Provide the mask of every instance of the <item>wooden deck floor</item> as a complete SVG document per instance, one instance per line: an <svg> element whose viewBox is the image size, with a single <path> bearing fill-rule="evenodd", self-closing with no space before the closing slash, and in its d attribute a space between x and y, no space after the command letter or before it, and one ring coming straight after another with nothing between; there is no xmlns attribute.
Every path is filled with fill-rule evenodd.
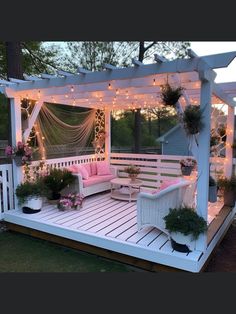
<svg viewBox="0 0 236 314"><path fill-rule="evenodd" d="M189 253L181 253L173 250L167 235L155 228L151 227L145 228L138 232L136 218L136 202L129 203L125 201L115 200L110 198L110 193L88 196L84 201L83 207L79 210L59 211L55 205L45 205L41 212L31 215L22 213L22 211L11 210L5 216L5 221L41 231L46 232L69 239L128 255L175 268L195 272L199 271L199 262L202 257L202 252L198 251L194 251ZM214 221L214 216L223 204L219 203L214 205L209 217L210 221Z"/></svg>

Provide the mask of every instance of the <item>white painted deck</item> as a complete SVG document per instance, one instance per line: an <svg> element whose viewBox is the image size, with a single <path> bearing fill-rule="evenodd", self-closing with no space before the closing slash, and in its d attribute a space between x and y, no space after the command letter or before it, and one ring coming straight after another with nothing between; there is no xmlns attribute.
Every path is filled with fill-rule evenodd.
<svg viewBox="0 0 236 314"><path fill-rule="evenodd" d="M20 210L11 210L6 213L4 219L6 221L45 232L110 250L139 258L153 262L193 272L198 272L201 268L204 262L214 247L211 240L212 249L203 254L199 251L194 251L187 254L174 251L167 236L156 228L149 227L145 228L138 232L136 220L136 202L130 202L111 199L110 193L104 193L87 197L84 201L83 207L79 210L59 211L55 205L51 205L45 204L41 212L34 214L25 214ZM222 206L222 202L213 203L212 209L209 210L209 220L213 220L218 211ZM220 230L223 232L222 225Z"/></svg>

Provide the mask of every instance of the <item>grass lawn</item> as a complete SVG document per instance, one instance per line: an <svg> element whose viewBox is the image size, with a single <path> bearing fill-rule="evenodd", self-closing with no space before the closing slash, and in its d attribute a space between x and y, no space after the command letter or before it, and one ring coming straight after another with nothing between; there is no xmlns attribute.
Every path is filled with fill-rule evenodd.
<svg viewBox="0 0 236 314"><path fill-rule="evenodd" d="M0 272L128 272L135 271L128 266L117 262L107 260L91 254L81 252L39 239L34 238L29 236L8 231L0 232Z"/></svg>

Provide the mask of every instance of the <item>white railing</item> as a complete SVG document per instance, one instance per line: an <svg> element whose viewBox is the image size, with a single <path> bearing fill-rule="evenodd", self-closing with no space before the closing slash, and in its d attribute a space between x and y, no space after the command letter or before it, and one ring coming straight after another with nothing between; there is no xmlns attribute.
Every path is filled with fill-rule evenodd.
<svg viewBox="0 0 236 314"><path fill-rule="evenodd" d="M119 175L124 177L128 175L123 171L124 167L125 167L131 164L138 165L136 166L140 167L141 172L138 177L143 180L144 186L157 189L161 184L163 180L167 180L172 178L181 176L181 171L179 161L190 156L161 155L149 154L128 154L112 153L111 156L110 163L116 166L119 170ZM211 173L214 178L219 174L222 174L224 171L224 158L215 157L211 159Z"/></svg>
<svg viewBox="0 0 236 314"><path fill-rule="evenodd" d="M6 212L6 211L14 208L14 192L13 188L12 171L12 165L10 164L2 164L4 165L0 165L0 221L4 216L4 212Z"/></svg>
<svg viewBox="0 0 236 314"><path fill-rule="evenodd" d="M163 180L169 179L181 176L180 163L178 162L182 159L189 157L189 156L162 155L150 154L142 154L120 153L111 153L110 158L110 163L118 168L119 172L119 176L124 177L128 175L123 171L125 167L131 164L135 164L141 168L141 172L139 176L144 182L144 186L157 189L161 184ZM47 169L54 168L65 168L70 166L76 164L86 163L99 160L104 159L104 155L96 156L98 155L84 155L80 156L51 159L46 160L46 165ZM211 173L213 177L224 173L224 166L225 158L215 157L211 159ZM31 169L31 175L33 176L37 173L37 169L39 162L37 161L33 161L30 167Z"/></svg>

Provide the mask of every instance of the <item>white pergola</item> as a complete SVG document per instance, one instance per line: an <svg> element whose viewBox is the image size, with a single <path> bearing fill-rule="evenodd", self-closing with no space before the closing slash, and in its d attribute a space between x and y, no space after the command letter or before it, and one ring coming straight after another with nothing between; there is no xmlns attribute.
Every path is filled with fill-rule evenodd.
<svg viewBox="0 0 236 314"><path fill-rule="evenodd" d="M217 84L214 81L216 74L213 69L227 67L236 56L236 52L231 52L201 57L198 56L190 49L188 53L189 58L169 61L155 54L155 62L151 64L144 64L134 59L132 60L133 66L125 68L118 68L108 64L104 64L104 70L92 72L79 67L76 74L63 71L58 71L57 75L42 74L38 76L31 76L25 75L25 80L10 78L9 81L0 80L0 91L10 98L11 108L12 134L12 141L13 145L22 140L26 142L44 102L105 110L105 131L110 135L110 114L112 110L129 109L140 109L156 107L161 103L160 98L161 86L168 82L177 86L181 85L185 90L185 96L180 99L182 107L189 103L193 104L197 103L204 110L203 117L204 129L199 135L199 151L198 170L203 174L198 178L197 187L197 211L202 217L207 218L208 195L209 163L210 133L211 125L211 104L223 103L228 105L227 126L227 140L229 144L233 143L234 117L234 112L236 92L236 82ZM21 116L21 100L25 98L36 100L36 104L29 119L29 126L22 135ZM225 174L230 177L232 170L232 146L226 145L226 162ZM13 165L15 187L21 181L22 177L22 169ZM106 138L105 149L105 156L109 158L111 148L110 136ZM206 235L198 239L198 249L204 250L206 246Z"/></svg>

